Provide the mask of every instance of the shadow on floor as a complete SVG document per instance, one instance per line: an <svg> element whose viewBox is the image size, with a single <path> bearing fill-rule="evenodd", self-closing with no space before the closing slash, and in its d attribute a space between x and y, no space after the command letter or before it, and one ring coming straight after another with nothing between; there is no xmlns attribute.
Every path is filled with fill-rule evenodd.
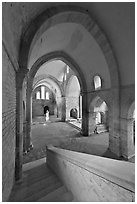
<svg viewBox="0 0 137 204"><path fill-rule="evenodd" d="M71 126L67 123L60 122L59 119L57 119L53 117L50 118L52 122L43 123L44 118L40 117L37 121L35 120L34 122L38 122L37 124L32 126L32 142L34 146L33 150L32 150L25 155L23 157L23 164L33 161L46 157L46 146L50 144L57 147L73 151L81 152L83 153L95 155L120 160L124 160L123 158L119 158L113 153L108 149L109 143L109 133L105 132L106 133L94 134L88 137L83 137L80 132L80 131ZM135 157L129 160L134 163L135 159Z"/></svg>

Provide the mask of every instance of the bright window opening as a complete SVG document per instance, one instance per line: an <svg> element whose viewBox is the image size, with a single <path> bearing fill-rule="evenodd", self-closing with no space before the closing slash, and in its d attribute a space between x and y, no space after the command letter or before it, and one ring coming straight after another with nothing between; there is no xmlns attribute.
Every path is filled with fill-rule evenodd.
<svg viewBox="0 0 137 204"><path fill-rule="evenodd" d="M39 90L36 94L36 99L40 99L40 92Z"/></svg>
<svg viewBox="0 0 137 204"><path fill-rule="evenodd" d="M46 100L49 100L49 92L46 92Z"/></svg>
<svg viewBox="0 0 137 204"><path fill-rule="evenodd" d="M101 78L99 76L95 76L94 79L94 84L95 90L101 89Z"/></svg>

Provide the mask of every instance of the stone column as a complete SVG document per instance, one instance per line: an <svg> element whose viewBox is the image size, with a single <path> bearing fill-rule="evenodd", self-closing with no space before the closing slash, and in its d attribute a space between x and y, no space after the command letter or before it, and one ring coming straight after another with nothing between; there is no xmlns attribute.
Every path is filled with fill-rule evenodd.
<svg viewBox="0 0 137 204"><path fill-rule="evenodd" d="M89 127L88 131L88 135L89 135L93 134L96 127L96 113L94 112L89 112L89 119L88 124L89 122L89 126L88 129Z"/></svg>
<svg viewBox="0 0 137 204"><path fill-rule="evenodd" d="M108 112L109 110L109 147L110 151L117 155L119 157L121 156L120 137L120 126L119 109L119 97L117 89L112 89L110 95L111 99L110 101L109 108Z"/></svg>
<svg viewBox="0 0 137 204"><path fill-rule="evenodd" d="M16 104L17 108L16 117L17 122L16 133L16 148L15 165L15 179L17 180L21 179L22 175L22 171L23 155L23 119L22 114L23 114L22 110L23 112L22 103L22 88L19 88L17 91L17 100Z"/></svg>
<svg viewBox="0 0 137 204"><path fill-rule="evenodd" d="M71 97L66 97L66 120L69 120L70 118L70 109L69 104L71 99L69 98Z"/></svg>
<svg viewBox="0 0 137 204"><path fill-rule="evenodd" d="M64 123L66 120L66 97L64 96L62 96L62 114L61 119Z"/></svg>
<svg viewBox="0 0 137 204"><path fill-rule="evenodd" d="M26 126L27 130L26 139L26 146L28 152L33 146L31 140L31 133L32 117L32 100L31 93L31 89L28 85L27 87L26 98L26 120L27 124Z"/></svg>
<svg viewBox="0 0 137 204"><path fill-rule="evenodd" d="M22 172L23 154L23 81L25 77L25 76L28 71L27 69L20 69L16 75L16 141L15 158L15 180L18 180L22 178Z"/></svg>
<svg viewBox="0 0 137 204"><path fill-rule="evenodd" d="M134 119L132 118L129 119L125 118L120 118L121 128L121 145L122 155L125 159L129 160L128 159L131 157L135 155L135 148L133 134L133 123Z"/></svg>
<svg viewBox="0 0 137 204"><path fill-rule="evenodd" d="M27 121L24 121L23 124L23 153L25 153L26 155L27 151L26 141L27 127Z"/></svg>
<svg viewBox="0 0 137 204"><path fill-rule="evenodd" d="M81 132L83 136L88 136L88 110L87 99L87 95L88 94L84 93L82 95L82 131Z"/></svg>

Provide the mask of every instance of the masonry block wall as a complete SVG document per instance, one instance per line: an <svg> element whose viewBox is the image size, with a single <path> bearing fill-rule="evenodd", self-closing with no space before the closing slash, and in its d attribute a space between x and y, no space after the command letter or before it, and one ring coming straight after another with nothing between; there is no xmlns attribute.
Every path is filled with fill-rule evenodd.
<svg viewBox="0 0 137 204"><path fill-rule="evenodd" d="M128 118L128 113L131 106L135 100L135 86L133 85L127 85L129 86L125 86L121 87L121 99L120 103L121 107L120 118L121 129L120 127L121 143L121 150L122 156L128 159L129 158L135 154L135 147L133 139L133 135L132 133L128 131L130 126L132 126L132 115L131 118Z"/></svg>
<svg viewBox="0 0 137 204"><path fill-rule="evenodd" d="M66 97L66 119L69 119L70 117L70 113L71 109L76 108L77 110L78 118L79 116L79 97Z"/></svg>
<svg viewBox="0 0 137 204"><path fill-rule="evenodd" d="M16 74L13 67L11 62L6 52L4 47L3 46L2 53L3 58L2 65L3 67L2 72L3 76L2 81L2 145L3 143L2 150L2 191L3 201L7 201L14 181L14 177L15 159L15 143L16 113L16 82L15 84L16 78Z"/></svg>
<svg viewBox="0 0 137 204"><path fill-rule="evenodd" d="M43 116L44 116L44 106L48 106L49 107L49 111L50 115L54 115L55 104L51 102L53 101L49 100L51 101L47 100L34 100L33 98L32 109L32 117Z"/></svg>

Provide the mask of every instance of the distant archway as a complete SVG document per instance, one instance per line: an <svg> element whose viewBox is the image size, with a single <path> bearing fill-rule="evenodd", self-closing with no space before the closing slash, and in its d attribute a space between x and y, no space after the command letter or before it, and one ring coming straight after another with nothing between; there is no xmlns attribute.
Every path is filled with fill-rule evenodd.
<svg viewBox="0 0 137 204"><path fill-rule="evenodd" d="M79 81L81 88L82 92L85 92L87 88L86 87L86 82L84 76L81 72L81 70L76 62L69 56L64 52L56 51L58 52L53 52L43 56L36 61L29 72L28 76L27 91L27 98L26 102L27 106L26 112L27 116L27 125L28 133L27 131L28 145L27 143L28 147L31 143L31 127L32 119L31 112L32 114L31 105L31 98L33 82L34 77L40 66L49 61L56 59L62 60L65 63L73 70L77 77ZM64 114L66 110L65 99L63 95L62 97L62 121L65 121L65 117ZM87 127L84 125L82 130L85 135L87 134ZM87 108L87 100L85 96L83 102L84 103ZM86 111L85 109L83 113Z"/></svg>
<svg viewBox="0 0 137 204"><path fill-rule="evenodd" d="M77 119L78 116L78 112L76 108L74 108L70 110L70 117Z"/></svg>
<svg viewBox="0 0 137 204"><path fill-rule="evenodd" d="M82 119L82 96L80 99L80 91L81 89L77 76L73 75L72 74L67 82L66 87L66 118L69 120L70 117L73 117L71 111L75 109L77 110L77 118L81 117ZM76 116L75 117L76 119Z"/></svg>
<svg viewBox="0 0 137 204"><path fill-rule="evenodd" d="M98 44L102 51L106 59L110 73L111 82L111 86L115 88L119 87L119 80L117 68L117 64L112 50L110 45L106 37L102 31L98 26L91 16L86 10L79 7L71 6L59 6L53 7L48 9L37 17L27 28L22 37L20 45L19 66L20 68L17 74L17 79L16 83L18 84L17 89L17 127L16 142L17 140L16 147L16 178L19 179L20 177L22 162L21 158L22 150L20 149L22 138L22 126L20 125L22 122L22 111L21 107L22 101L22 84L25 76L28 71L27 69L29 54L32 45L37 37L36 33L46 21L50 20L50 18L57 15L56 21L52 24L58 24L64 22L72 22L80 24L89 32ZM49 59L54 59L54 57L58 59L67 59L68 63L73 64L74 67L78 67L69 56L67 58L63 51L59 51L57 55L57 52L53 53L47 53L48 57L43 56L34 63L33 68L30 72L28 79L28 85L29 89L27 91L27 118L26 118L28 126L27 129L30 134L30 124L31 116L30 114L31 110L30 106L32 86L32 81L34 77L36 72L40 66L42 64ZM84 135L87 135L88 126L87 111L88 113L87 99L87 95L86 82L83 78L83 73L77 75L79 79L81 86L81 92L83 97L82 112L84 117L83 117L82 127ZM48 23L47 30L51 25L51 23ZM78 73L81 72L79 68L76 69ZM119 96L118 89L116 95ZM118 113L116 117L118 119ZM61 19L60 17L61 14Z"/></svg>
<svg viewBox="0 0 137 204"><path fill-rule="evenodd" d="M92 101L90 105L90 108L89 113L90 111L89 118L89 134L105 132L109 130L109 116L108 107L106 103L103 99L98 96L96 96Z"/></svg>

